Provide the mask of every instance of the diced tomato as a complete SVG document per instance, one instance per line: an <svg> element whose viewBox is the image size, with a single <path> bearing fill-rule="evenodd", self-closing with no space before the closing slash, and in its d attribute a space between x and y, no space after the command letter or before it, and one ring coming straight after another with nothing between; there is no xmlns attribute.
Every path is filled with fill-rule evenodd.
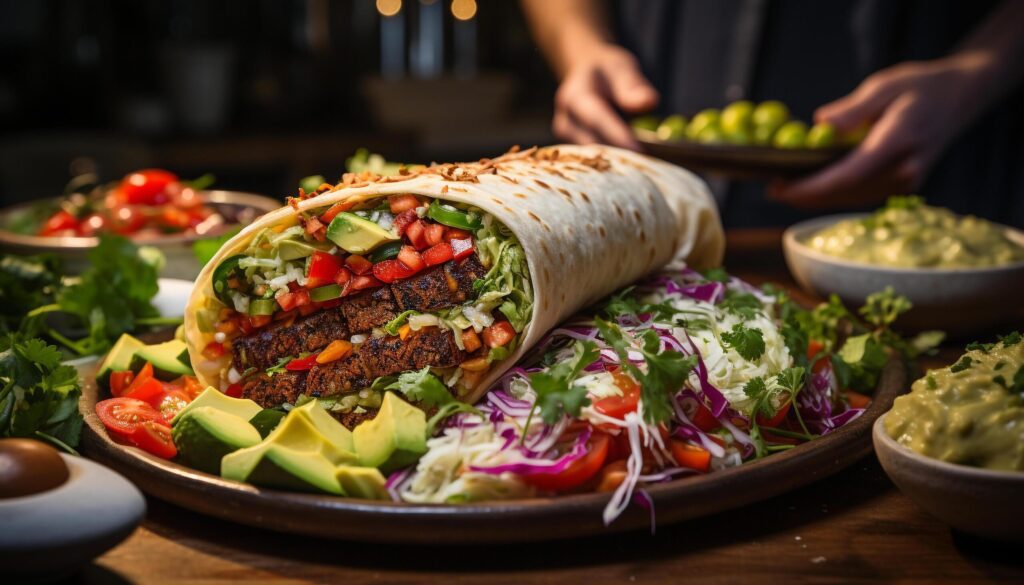
<svg viewBox="0 0 1024 585"><path fill-rule="evenodd" d="M125 390L132 382L134 378L134 373L130 370L123 371L115 371L110 374L109 383L110 391L113 396L121 396Z"/></svg>
<svg viewBox="0 0 1024 585"><path fill-rule="evenodd" d="M162 394L159 399L154 401L153 405L159 410L165 421L170 422L181 410L185 408L192 399L184 390L172 388Z"/></svg>
<svg viewBox="0 0 1024 585"><path fill-rule="evenodd" d="M411 246L403 246L399 252L397 259L400 262L407 268L415 272L418 272L426 267L424 260L418 251Z"/></svg>
<svg viewBox="0 0 1024 585"><path fill-rule="evenodd" d="M316 288L333 283L336 275L343 266L343 262L338 256L317 250L313 252L309 262L306 287L309 289Z"/></svg>
<svg viewBox="0 0 1024 585"><path fill-rule="evenodd" d="M161 458L171 459L176 456L177 450L172 438L170 428L166 425L151 421L144 421L136 426L128 437L129 441L142 450Z"/></svg>
<svg viewBox="0 0 1024 585"><path fill-rule="evenodd" d="M224 393L228 396L234 398L238 398L242 396L243 388L242 383L234 383L229 385L226 389Z"/></svg>
<svg viewBox="0 0 1024 585"><path fill-rule="evenodd" d="M202 355L210 360L215 360L221 357L225 352L224 344L214 341L208 344L203 350ZM250 317L250 322L251 322L254 317Z"/></svg>
<svg viewBox="0 0 1024 585"><path fill-rule="evenodd" d="M361 275L353 278L351 288L354 290L363 290L378 287L383 285L382 282L373 276L367 275Z"/></svg>
<svg viewBox="0 0 1024 585"><path fill-rule="evenodd" d="M130 174L123 179L120 185L120 191L126 202L131 204L160 205L166 203L169 199L166 190L170 184L178 182L178 177L172 173L159 169L147 169Z"/></svg>
<svg viewBox="0 0 1024 585"><path fill-rule="evenodd" d="M758 425L770 428L776 428L784 421L790 409L791 403L792 402L788 401L783 405L781 406L775 414L770 419L766 419L763 415L758 415L756 418Z"/></svg>
<svg viewBox="0 0 1024 585"><path fill-rule="evenodd" d="M393 225L396 231L399 236L404 236L409 226L418 220L418 216L415 210L407 210L397 215L393 221Z"/></svg>
<svg viewBox="0 0 1024 585"><path fill-rule="evenodd" d="M609 396L594 402L593 406L596 411L607 416L618 419L624 419L628 413L636 411L640 396L640 387L634 380L619 368L615 368L611 373L616 385L624 393L620 396Z"/></svg>
<svg viewBox="0 0 1024 585"><path fill-rule="evenodd" d="M426 231L425 224L420 220L418 220L408 225L405 235L409 242L418 250L422 250L428 247L425 232Z"/></svg>
<svg viewBox="0 0 1024 585"><path fill-rule="evenodd" d="M101 401L96 404L96 414L108 431L122 438L127 438L140 423L150 421L165 424L159 412L151 405L136 399L125 397L117 397Z"/></svg>
<svg viewBox="0 0 1024 585"><path fill-rule="evenodd" d="M392 213L397 214L414 209L420 206L420 202L413 194L404 194L400 195L392 196L388 198L389 206Z"/></svg>
<svg viewBox="0 0 1024 585"><path fill-rule="evenodd" d="M310 369L316 365L318 354L314 353L306 357L294 359L287 363L285 367L290 371L305 371Z"/></svg>
<svg viewBox="0 0 1024 585"><path fill-rule="evenodd" d="M625 480L628 474L628 466L626 458L622 458L611 462L601 470L596 491L605 493L614 492Z"/></svg>
<svg viewBox="0 0 1024 585"><path fill-rule="evenodd" d="M720 422L706 406L702 404L698 404L697 409L692 417L692 421L701 431L708 432L716 429L722 426Z"/></svg>
<svg viewBox="0 0 1024 585"><path fill-rule="evenodd" d="M432 266L442 264L453 258L453 252L450 244L443 242L429 248L423 252L422 257L427 266Z"/></svg>
<svg viewBox="0 0 1024 585"><path fill-rule="evenodd" d="M581 485L596 475L601 470L607 457L609 448L609 438L607 434L601 433L595 433L588 443L588 451L586 455L572 463L563 471L559 473L534 473L521 475L520 479L543 490L558 492L570 490Z"/></svg>
<svg viewBox="0 0 1024 585"><path fill-rule="evenodd" d="M509 321L495 321L491 326L487 327L483 330L483 341L489 347L493 348L505 346L515 338L516 333Z"/></svg>
<svg viewBox="0 0 1024 585"><path fill-rule="evenodd" d="M335 275L334 282L339 285L344 287L352 278L352 272L347 268L341 267Z"/></svg>
<svg viewBox="0 0 1024 585"><path fill-rule="evenodd" d="M466 353L472 353L481 347L482 344L480 339L476 332L471 328L466 328L461 335L463 343Z"/></svg>
<svg viewBox="0 0 1024 585"><path fill-rule="evenodd" d="M383 283L390 283L413 275L417 272L412 270L396 259L391 259L376 263L373 267L373 275ZM354 283L352 287L357 287Z"/></svg>
<svg viewBox="0 0 1024 585"><path fill-rule="evenodd" d="M440 244L444 239L445 226L435 223L426 224L425 231L425 237L427 245L431 246Z"/></svg>
<svg viewBox="0 0 1024 585"><path fill-rule="evenodd" d="M293 292L278 294L275 298L277 302L283 311L290 311L297 307L297 293Z"/></svg>
<svg viewBox="0 0 1024 585"><path fill-rule="evenodd" d="M325 225L330 224L337 215L341 212L346 211L354 205L354 202L344 201L345 202L340 202L333 205L319 217L320 222Z"/></svg>
<svg viewBox="0 0 1024 585"><path fill-rule="evenodd" d="M455 260L460 260L472 255L474 251L472 239L456 239L449 242L453 251L453 256Z"/></svg>
<svg viewBox="0 0 1024 585"><path fill-rule="evenodd" d="M364 275L373 270L373 264L363 256L359 255L351 255L346 258L345 263L347 268L357 275Z"/></svg>
<svg viewBox="0 0 1024 585"><path fill-rule="evenodd" d="M251 325L254 329L258 329L267 325L272 321L272 315L256 315L249 317L249 321Z"/></svg>
<svg viewBox="0 0 1024 585"><path fill-rule="evenodd" d="M851 390L845 391L845 395L851 408L866 408L870 405L872 401L871 397Z"/></svg>
<svg viewBox="0 0 1024 585"><path fill-rule="evenodd" d="M64 231L76 231L79 226L79 221L70 213L64 210L59 210L47 220L37 234L43 236L52 236Z"/></svg>
<svg viewBox="0 0 1024 585"><path fill-rule="evenodd" d="M445 241L451 242L451 240L464 239L472 239L472 234L468 231L452 227L448 227L445 232L444 237Z"/></svg>
<svg viewBox="0 0 1024 585"><path fill-rule="evenodd" d="M813 360L818 353L824 349L824 344L817 340L811 339L808 343L807 355L808 359Z"/></svg>
<svg viewBox="0 0 1024 585"><path fill-rule="evenodd" d="M679 466L697 470L701 472L706 472L710 470L711 453L705 449L680 440L672 439L670 442L671 450L674 458Z"/></svg>

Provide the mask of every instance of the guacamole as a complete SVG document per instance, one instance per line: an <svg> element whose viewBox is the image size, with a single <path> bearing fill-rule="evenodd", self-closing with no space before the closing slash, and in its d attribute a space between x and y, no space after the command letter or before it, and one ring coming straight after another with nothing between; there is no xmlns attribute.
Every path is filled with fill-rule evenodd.
<svg viewBox="0 0 1024 585"><path fill-rule="evenodd" d="M913 196L890 197L887 205L866 218L841 221L816 233L806 244L823 253L857 262L894 267L952 268L996 266L1024 260L1024 247L1008 239L1002 227L974 216L959 216L947 209L926 205L921 197Z"/></svg>
<svg viewBox="0 0 1024 585"><path fill-rule="evenodd" d="M1011 470L1024 471L1024 342L1019 334L1015 333L994 344L971 344L968 351L953 365L945 369L929 371L925 377L914 382L911 393L896 399L894 406L885 419L886 432L899 443L919 453L945 461L996 470Z"/></svg>

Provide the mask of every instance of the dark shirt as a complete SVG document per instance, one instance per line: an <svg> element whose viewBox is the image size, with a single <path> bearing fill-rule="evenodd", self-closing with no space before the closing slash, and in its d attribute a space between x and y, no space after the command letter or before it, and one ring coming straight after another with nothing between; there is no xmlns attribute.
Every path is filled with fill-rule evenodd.
<svg viewBox="0 0 1024 585"><path fill-rule="evenodd" d="M719 108L736 99L779 99L787 104L796 118L811 122L815 108L852 92L863 79L875 71L903 61L934 59L948 54L1000 2L996 0L648 0L641 2L623 0L615 5L618 38L636 54L645 72L661 93L660 113L693 113L705 108ZM935 164L920 191L930 203L1024 227L1024 108L1019 107L1024 96L1021 87L992 108L953 142ZM762 183L728 182L709 177L727 227L790 224L808 215L764 198Z"/></svg>

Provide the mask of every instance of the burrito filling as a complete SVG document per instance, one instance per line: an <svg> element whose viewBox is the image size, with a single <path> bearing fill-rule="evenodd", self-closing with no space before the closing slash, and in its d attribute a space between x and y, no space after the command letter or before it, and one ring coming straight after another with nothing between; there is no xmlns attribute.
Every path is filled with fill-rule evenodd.
<svg viewBox="0 0 1024 585"><path fill-rule="evenodd" d="M220 305L198 316L200 328L213 335L201 353L206 360L217 363L222 388L230 395L250 398L265 407L300 404L314 397L349 428L372 417L388 387L399 373L428 369L457 397L468 396L496 362L506 359L519 343L532 311L533 295L524 250L511 231L491 215L471 206L405 194L357 202L347 201L313 211L297 212L295 225L280 225L257 232L245 250L220 262L213 274L213 288Z"/></svg>

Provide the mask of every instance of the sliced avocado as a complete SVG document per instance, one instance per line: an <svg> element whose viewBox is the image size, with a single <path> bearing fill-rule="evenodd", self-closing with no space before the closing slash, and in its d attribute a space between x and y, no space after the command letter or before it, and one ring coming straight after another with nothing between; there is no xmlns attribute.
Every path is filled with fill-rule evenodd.
<svg viewBox="0 0 1024 585"><path fill-rule="evenodd" d="M192 409L175 424L171 434L178 451L178 457L189 466L202 471L216 474L220 472L222 458L229 453L258 444L261 439L258 431L244 419L224 411L208 406Z"/></svg>
<svg viewBox="0 0 1024 585"><path fill-rule="evenodd" d="M161 380L172 380L183 375L195 375L191 366L180 361L179 357L183 351L187 353L187 345L178 339L174 339L164 343L144 346L136 351L132 360L132 369L137 371L147 362L152 363L154 370L154 375Z"/></svg>
<svg viewBox="0 0 1024 585"><path fill-rule="evenodd" d="M96 377L97 385L108 390L110 374L115 371L122 371L131 369L133 357L137 351L146 346L143 342L126 333L122 334L103 360Z"/></svg>
<svg viewBox="0 0 1024 585"><path fill-rule="evenodd" d="M387 392L384 397L376 417L357 426L353 433L355 449L362 466L379 468L382 472L387 473L415 462L426 450L426 417L424 412L401 399L394 392Z"/></svg>
<svg viewBox="0 0 1024 585"><path fill-rule="evenodd" d="M234 398L226 395L215 388L208 387L178 413L172 421L172 425L176 425L190 410L203 407L209 407L237 416L245 421L249 421L264 409L253 400Z"/></svg>
<svg viewBox="0 0 1024 585"><path fill-rule="evenodd" d="M335 476L338 480L342 490L347 496L358 498L380 500L389 498L389 494L385 488L386 481L382 473L375 468L341 465L336 468Z"/></svg>
<svg viewBox="0 0 1024 585"><path fill-rule="evenodd" d="M324 439L341 450L351 453L355 452L352 433L338 421L331 416L316 400L312 400L292 410L291 416L300 415L307 417L317 430L322 434Z"/></svg>
<svg viewBox="0 0 1024 585"><path fill-rule="evenodd" d="M352 213L341 212L331 221L326 234L327 238L349 253L356 254L364 254L387 242L399 240L401 238L382 228L376 223Z"/></svg>
<svg viewBox="0 0 1024 585"><path fill-rule="evenodd" d="M313 401L302 407L293 409L269 436L256 446L237 451L222 458L221 473L224 478L270 487L302 491L325 492L344 495L335 473L337 465L357 463L356 455L333 441L347 442L345 433L340 433L331 425L324 424L323 416L340 427L317 403ZM350 445L351 437L347 437Z"/></svg>
<svg viewBox="0 0 1024 585"><path fill-rule="evenodd" d="M278 244L277 252L282 260L294 260L310 256L317 251L327 251L333 246L329 243L319 244L310 243L297 239L286 239Z"/></svg>
<svg viewBox="0 0 1024 585"><path fill-rule="evenodd" d="M264 439L279 425L281 421L286 415L285 411L273 409L264 409L252 417L249 421L257 430Z"/></svg>

